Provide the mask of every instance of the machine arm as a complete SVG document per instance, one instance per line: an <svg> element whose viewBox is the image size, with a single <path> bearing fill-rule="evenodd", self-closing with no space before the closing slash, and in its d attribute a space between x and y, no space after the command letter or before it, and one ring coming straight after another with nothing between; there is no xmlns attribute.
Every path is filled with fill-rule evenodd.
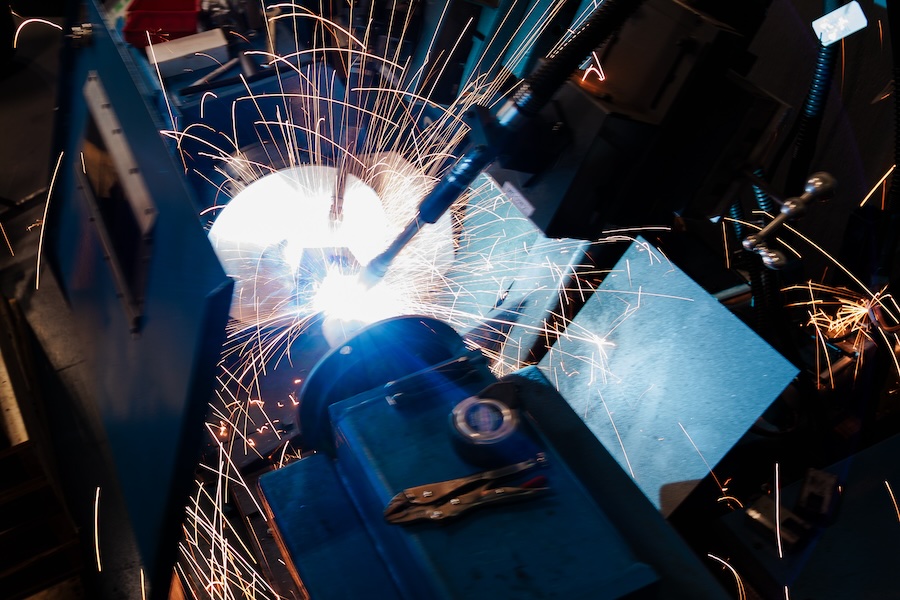
<svg viewBox="0 0 900 600"><path fill-rule="evenodd" d="M641 4L644 0L605 0L560 48L549 56L545 62L520 86L515 94L500 110L494 128L498 131L489 142L478 143L465 152L421 203L415 216L389 246L369 263L361 275L361 282L370 288L383 278L392 262L425 223L434 223L494 159L503 153L524 129L529 118L536 116L590 52L616 31Z"/></svg>

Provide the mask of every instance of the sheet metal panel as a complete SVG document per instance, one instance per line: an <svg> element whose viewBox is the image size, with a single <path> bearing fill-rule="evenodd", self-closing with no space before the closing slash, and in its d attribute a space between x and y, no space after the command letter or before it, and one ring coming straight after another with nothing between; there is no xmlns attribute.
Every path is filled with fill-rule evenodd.
<svg viewBox="0 0 900 600"><path fill-rule="evenodd" d="M82 337L76 342L84 346L92 366L91 393L97 405L148 575L160 597L168 587L184 505L204 433L202 424L211 392L231 297L232 283L224 274L205 235L178 164L158 131L166 127L164 117L152 107L160 100L116 33L107 29L96 1L86 2L87 19L93 26L92 38L79 48L70 47L65 54L64 80L61 84L59 143L64 153L46 224L46 255L68 300ZM92 71L108 96L109 107L120 125L114 134L130 149L134 164L126 176L139 176L156 211L153 222L143 221L137 241L109 220L98 219L91 207L92 183L86 180L83 137L90 122L84 87ZM104 246L103 235L146 249L146 256L124 268L144 278L143 288L131 287L139 313L136 320L123 299L123 285L110 266L114 258L123 259L122 248Z"/></svg>
<svg viewBox="0 0 900 600"><path fill-rule="evenodd" d="M645 240L636 239L540 365L541 370L657 508L662 506L660 494L665 485L686 482L691 489L730 449L795 376L798 370Z"/></svg>

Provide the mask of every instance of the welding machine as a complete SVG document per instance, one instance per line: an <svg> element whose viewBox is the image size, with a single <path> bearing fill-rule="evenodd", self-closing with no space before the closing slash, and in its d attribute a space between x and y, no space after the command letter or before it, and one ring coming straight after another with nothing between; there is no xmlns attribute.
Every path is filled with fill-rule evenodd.
<svg viewBox="0 0 900 600"><path fill-rule="evenodd" d="M304 443L317 451L284 468L262 475L259 483L268 516L295 582L313 598L699 598L722 597L723 593L652 506L537 370L527 369L497 382L481 353L467 349L461 337L445 323L425 317L402 317L373 324L327 355L310 374L299 403Z"/></svg>

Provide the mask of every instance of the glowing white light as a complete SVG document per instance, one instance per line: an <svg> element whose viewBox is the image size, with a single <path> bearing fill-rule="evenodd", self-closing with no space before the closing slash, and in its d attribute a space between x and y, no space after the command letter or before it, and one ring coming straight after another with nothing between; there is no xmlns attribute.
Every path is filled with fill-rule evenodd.
<svg viewBox="0 0 900 600"><path fill-rule="evenodd" d="M301 165L270 174L248 185L220 212L208 235L227 274L236 280L230 316L248 325L264 325L282 318L300 318L320 312L332 318L369 323L411 311L410 290L420 290L441 277L441 271L453 261L452 225L449 216L427 229L400 255L383 283L368 291L356 283L359 268L366 265L392 241L415 211L431 182L394 154L370 156L369 178L371 186L352 175L347 175L340 218L333 218L333 198L336 191L337 168L323 166Z"/></svg>
<svg viewBox="0 0 900 600"><path fill-rule="evenodd" d="M321 312L327 317L350 321L359 321L365 323L370 323L399 315L398 307L402 307L404 303L397 288L381 283L369 289L362 285L356 273L349 274L333 268L326 275L317 289L312 304L313 312Z"/></svg>

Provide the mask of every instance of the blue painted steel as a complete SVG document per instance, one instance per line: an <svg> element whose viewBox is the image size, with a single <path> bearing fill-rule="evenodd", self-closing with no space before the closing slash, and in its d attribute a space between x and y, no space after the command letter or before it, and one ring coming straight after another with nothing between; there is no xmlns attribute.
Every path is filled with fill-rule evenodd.
<svg viewBox="0 0 900 600"><path fill-rule="evenodd" d="M394 494L405 488L464 476L483 470L465 462L454 450L446 418L453 405L477 390L478 386L447 388L441 393L424 394L417 404L406 409L389 406L379 395L349 400L331 408L339 440L337 464L371 534L377 542L406 598L619 598L642 591L649 596L656 577L651 568L637 560L614 525L592 501L556 453L545 443L549 466L542 473L548 478L551 492L526 501L478 509L454 522L431 527L429 523L404 527L385 523L381 513Z"/></svg>
<svg viewBox="0 0 900 600"><path fill-rule="evenodd" d="M463 342L450 326L433 318L401 317L374 324L364 329L346 343L330 352L314 368L305 382L300 399L300 419L303 429L303 443L305 447L322 451L331 451L334 445L328 409L331 404L409 375L464 356L466 352Z"/></svg>
<svg viewBox="0 0 900 600"><path fill-rule="evenodd" d="M150 108L157 102L151 82L145 81L116 32L108 30L96 1L87 1L87 18L93 26L93 38L87 46L67 51L62 71L59 139L64 155L46 226L47 255L70 304L92 369L92 394L101 415L134 531L155 595L163 597L169 585L183 511L204 433L202 423L211 394L232 292L232 283L224 274L205 235L181 171L158 132L166 126ZM140 332L133 334L86 203L85 190L79 189L81 142L88 116L83 89L89 70L97 72L121 125L121 133L130 147L158 213L153 231Z"/></svg>
<svg viewBox="0 0 900 600"><path fill-rule="evenodd" d="M517 385L522 410L532 417L539 428L606 516L615 523L638 559L652 566L660 577L658 599L699 600L731 598L712 576L707 568L663 518L605 447L584 424L581 417L556 390L536 366L530 366L504 379Z"/></svg>
<svg viewBox="0 0 900 600"><path fill-rule="evenodd" d="M366 344L351 340L331 356L354 357L352 363L324 361L308 378L319 392L305 394L302 401L329 407L336 438L336 469L362 520L365 530L404 598L585 598L653 597L657 578L652 568L636 558L621 532L595 503L537 427L526 418L525 432L548 456L547 476L552 492L528 501L480 509L437 527L429 523L405 526L387 524L382 513L389 500L403 488L465 476L483 469L465 462L454 450L448 416L456 404L496 381L482 362L470 361L467 368L450 369L446 360L429 350L435 346L462 349L461 340L429 319L405 318L387 322L385 341L394 340L393 346L384 349L369 343L378 336L379 324L365 332ZM343 506L334 505L333 512L319 513L323 496L341 499L340 486L307 488L295 484L323 471L321 454L305 459L263 478L263 489L283 539L297 540L312 527L306 519L340 522ZM354 533L341 532L332 543L316 544L317 553L286 540L284 544L300 575L330 561L347 564L341 552ZM370 382L372 389L333 404L334 388L314 381L343 380L358 378L347 390ZM286 503L270 499L277 481L288 481L298 497L292 507L303 506L307 514L288 513ZM395 333L399 327L410 327L404 342L408 376L400 373ZM312 597L328 593L328 580L303 581ZM391 375L378 376L378 367L387 355L394 364ZM441 363L433 368L421 368L424 354Z"/></svg>
<svg viewBox="0 0 900 600"><path fill-rule="evenodd" d="M337 476L331 460L325 454L316 454L285 468L260 476L259 484L268 514L277 516L274 529L280 548L293 559L287 566L298 585L310 591L316 600L344 600L354 598L375 598L389 600L401 598L380 555L369 536Z"/></svg>

